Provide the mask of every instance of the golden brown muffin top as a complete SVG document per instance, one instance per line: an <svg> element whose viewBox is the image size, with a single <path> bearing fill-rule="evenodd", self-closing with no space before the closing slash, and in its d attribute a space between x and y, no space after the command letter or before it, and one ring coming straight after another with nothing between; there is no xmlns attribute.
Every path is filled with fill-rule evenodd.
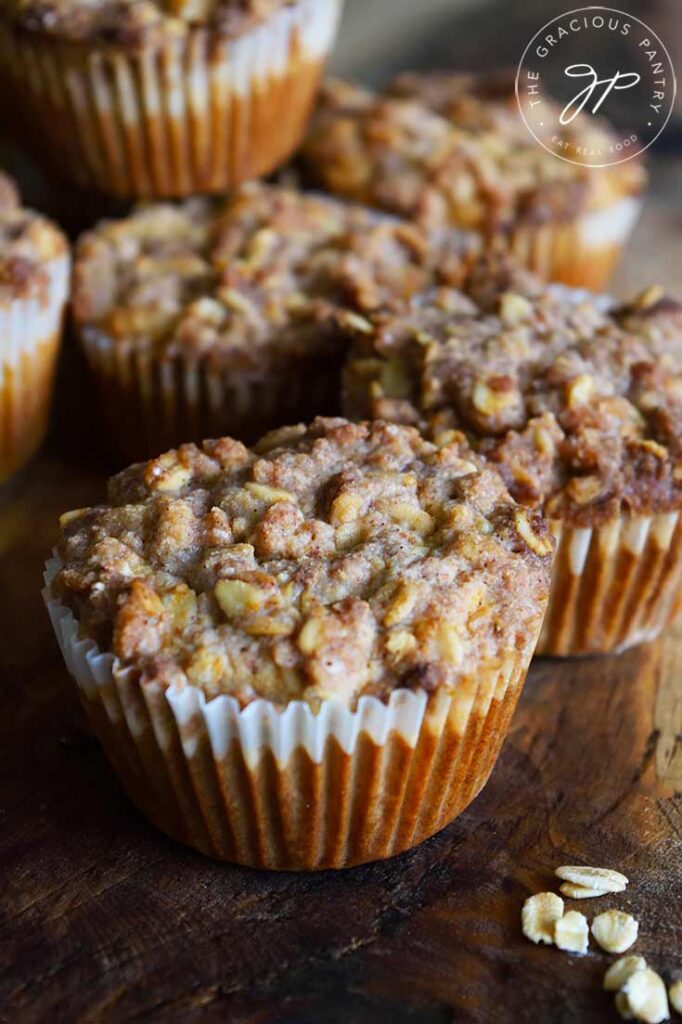
<svg viewBox="0 0 682 1024"><path fill-rule="evenodd" d="M480 276L472 275L467 295L447 289L421 296L402 312L370 316L359 333L354 325L355 344L345 371L345 412L355 416L377 416L393 421L419 424L440 441L465 435L473 446L501 471L513 496L524 505L543 508L548 515L587 525L625 513L645 514L682 508L682 308L654 286L626 305L618 306L610 298L556 285L543 285L530 275L482 264Z"/></svg>
<svg viewBox="0 0 682 1024"><path fill-rule="evenodd" d="M217 35L227 38L237 37L263 22L279 9L294 5L298 0L0 0L0 13L26 31L104 46L130 48L183 36L194 25L209 25Z"/></svg>
<svg viewBox="0 0 682 1024"><path fill-rule="evenodd" d="M68 243L59 229L51 222L37 213L20 207L19 194L12 180L4 174L0 174L0 309L16 299L35 298L41 302L49 298L49 264L58 257L67 255ZM4 339L0 338L0 350Z"/></svg>
<svg viewBox="0 0 682 1024"><path fill-rule="evenodd" d="M363 312L401 300L435 283L460 284L473 263L474 251L470 238L450 232L430 231L332 199L265 185L248 185L227 201L191 200L181 205L145 205L124 220L105 222L81 238L76 249L73 306L77 325L90 336L104 335L118 344L153 349L159 354L183 354L242 360L245 366L285 352L308 352L339 346L332 315L341 310Z"/></svg>
<svg viewBox="0 0 682 1024"><path fill-rule="evenodd" d="M302 165L311 182L335 194L429 224L448 224L481 231L502 231L520 222L538 223L575 217L577 212L642 192L646 180L642 166L636 160L612 169L581 167L557 158L534 140L524 125L516 104L513 76L476 77L446 73L400 75L382 95L339 81L328 81L322 91L318 109L302 151ZM605 144L611 135L608 125L577 117L571 129L575 142L590 148Z"/></svg>
<svg viewBox="0 0 682 1024"><path fill-rule="evenodd" d="M110 481L109 504L64 515L58 553L63 564L52 584L52 593L74 611L83 635L139 671L142 685L196 685L209 697L230 693L243 705L261 696L280 706L298 698L313 704L337 696L353 707L363 693L386 698L395 687L450 687L482 665L499 667L512 655L531 656L547 598L552 545L545 522L534 512L521 510L510 498L500 478L459 442L438 447L407 426L317 418L312 425L283 428L268 435L252 450L229 438L182 447L124 471Z"/></svg>

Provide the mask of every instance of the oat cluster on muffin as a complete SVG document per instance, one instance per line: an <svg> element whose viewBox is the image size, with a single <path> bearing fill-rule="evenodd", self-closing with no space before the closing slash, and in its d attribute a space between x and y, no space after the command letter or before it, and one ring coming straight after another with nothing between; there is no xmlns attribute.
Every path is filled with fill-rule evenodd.
<svg viewBox="0 0 682 1024"><path fill-rule="evenodd" d="M522 263L547 278L596 288L604 284L635 216L637 201L646 181L640 161L598 171L563 161L540 146L527 130L518 111L512 75L477 77L450 73L402 74L381 94L334 79L324 86L313 123L302 149L302 165L309 181L338 195L429 224L448 224L477 231L506 245ZM576 143L588 148L607 144L611 137L609 126L578 117L569 130Z"/></svg>
<svg viewBox="0 0 682 1024"><path fill-rule="evenodd" d="M80 239L77 249L73 301L75 318L85 336L102 334L117 344L149 347L160 353L189 352L219 354L240 352L243 362L260 366L267 357L326 343L323 330L314 331L331 309L369 310L404 299L434 283L463 282L474 254L474 242L461 233L435 232L326 197L271 186L247 185L233 198L220 203L193 199L179 206L145 205L122 221L105 221Z"/></svg>
<svg viewBox="0 0 682 1024"><path fill-rule="evenodd" d="M49 301L51 286L50 268L54 261L67 255L68 245L64 236L52 223L39 214L18 205L17 196L6 190L7 204L0 206L0 307L6 308L13 299L33 299L43 306Z"/></svg>
<svg viewBox="0 0 682 1024"><path fill-rule="evenodd" d="M230 439L187 445L125 471L111 480L108 505L66 514L58 552L62 564L50 592L75 613L81 633L138 671L143 683L199 687L208 698L230 693L243 705L261 696L280 706L298 698L313 704L336 696L352 707L363 693L387 698L395 687L448 688L481 666L500 665L510 656L523 660L532 652L547 595L552 543L540 515L518 508L499 477L458 441L438 446L423 439L413 427L319 418L310 426L284 428L265 437L253 451Z"/></svg>
<svg viewBox="0 0 682 1024"><path fill-rule="evenodd" d="M655 286L622 306L607 297L542 282L503 263L485 261L471 275L465 292L440 288L418 296L402 310L374 313L348 328L355 341L346 366L344 410L349 416L380 416L388 420L417 425L440 444L465 438L492 468L500 472L514 497L522 504L543 510L557 541L549 603L538 652L562 655L611 652L655 637L679 614L682 576L682 309Z"/></svg>
<svg viewBox="0 0 682 1024"><path fill-rule="evenodd" d="M314 121L303 149L303 161L316 183L339 195L431 223L448 223L475 230L502 231L521 220L540 221L573 218L577 207L594 202L594 190L616 189L613 198L640 193L644 185L643 169L635 163L622 168L616 176L608 171L595 176L589 168L570 164L545 151L530 135L518 113L512 77L475 78L466 74L401 74L382 95L333 79L324 84ZM608 126L577 117L572 130L585 145L609 133Z"/></svg>
<svg viewBox="0 0 682 1024"><path fill-rule="evenodd" d="M227 433L252 440L274 426L337 410L343 339L334 320L339 311L360 312L397 303L432 284L460 284L475 259L475 241L459 232L429 230L332 199L266 185L249 185L227 201L192 200L180 206L154 205L143 207L124 220L103 223L80 239L76 252L73 303L75 321L88 358L112 415L111 432L128 459L152 454L174 444Z"/></svg>
<svg viewBox="0 0 682 1024"><path fill-rule="evenodd" d="M452 432L464 432L479 453L500 471L516 500L543 509L550 516L579 523L610 519L624 512L634 515L682 508L682 308L653 287L626 305L558 285L545 286L528 275L502 270L496 281L489 274L473 275L467 295L446 289L419 296L406 311L371 316L356 333L355 347L345 370L346 409L354 414L418 424L442 438Z"/></svg>

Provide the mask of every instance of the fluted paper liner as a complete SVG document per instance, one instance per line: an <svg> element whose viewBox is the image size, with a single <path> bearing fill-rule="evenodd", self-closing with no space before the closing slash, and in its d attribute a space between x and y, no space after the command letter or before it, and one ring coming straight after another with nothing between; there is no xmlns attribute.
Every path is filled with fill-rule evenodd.
<svg viewBox="0 0 682 1024"><path fill-rule="evenodd" d="M14 30L9 22L0 23L0 67L10 95L9 111L16 106L18 130L26 143L46 164L77 185L125 197L175 197L232 189L245 180L269 173L291 154L302 137L314 101L324 60L333 42L342 0L297 0L278 9L262 22L237 38L222 38L208 27L190 28L186 35L137 49L60 40L47 34Z"/></svg>
<svg viewBox="0 0 682 1024"><path fill-rule="evenodd" d="M339 700L328 700L315 712L304 702L294 701L281 711L265 700L257 700L242 710L235 699L225 695L209 700L194 686L177 689L141 684L134 671L120 667L113 655L101 652L92 640L79 639L77 622L70 610L50 595L49 585L60 564L56 558L47 563L43 595L67 666L75 681L90 721L131 800L166 833L210 856L260 868L281 869L341 868L394 855L415 845L441 829L469 804L486 782L501 746L525 678L529 653L512 652L504 664L484 665L476 675L464 678L455 692L396 689L386 704L373 697L361 697L354 712Z"/></svg>
<svg viewBox="0 0 682 1024"><path fill-rule="evenodd" d="M682 602L682 528L679 511L649 516L622 516L593 528L579 528L556 520L550 524L557 541L553 565L549 603L536 653L551 655L572 655L616 652L655 638L678 616Z"/></svg>
<svg viewBox="0 0 682 1024"><path fill-rule="evenodd" d="M601 291L608 283L638 215L641 203L636 197L625 197L609 205L586 212L572 220L535 225L522 225L512 232L509 244L512 253L520 263L546 280L559 282L576 287L582 286L593 291Z"/></svg>
<svg viewBox="0 0 682 1024"><path fill-rule="evenodd" d="M232 366L227 353L222 360L212 361L210 357L182 356L166 357L132 345L118 344L99 331L86 328L81 333L82 345L100 395L101 407L113 446L124 462L149 457L188 441L200 441L209 437L233 436L245 441L255 441L271 429L287 423L313 419L316 414L334 414L338 403L340 367L337 354L295 354L284 356L270 365L265 360L262 368L247 370L238 365L239 351Z"/></svg>
<svg viewBox="0 0 682 1024"><path fill-rule="evenodd" d="M55 258L45 265L46 283L38 292L27 297L11 296L6 302L0 301L0 484L24 465L38 449L46 432L56 359L60 338L63 313L68 294L70 261L67 255Z"/></svg>

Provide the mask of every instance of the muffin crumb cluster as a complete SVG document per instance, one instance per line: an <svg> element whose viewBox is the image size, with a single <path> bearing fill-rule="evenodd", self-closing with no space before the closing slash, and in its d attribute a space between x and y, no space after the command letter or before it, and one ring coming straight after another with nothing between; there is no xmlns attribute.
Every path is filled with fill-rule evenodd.
<svg viewBox="0 0 682 1024"><path fill-rule="evenodd" d="M348 415L380 416L393 421L420 425L438 440L461 432L502 474L515 499L527 505L543 505L548 516L588 525L611 519L625 511L638 515L677 510L682 502L682 310L654 287L620 308L609 299L555 285L544 286L529 276L503 267L486 275L487 262L471 279L464 295L444 289L420 296L401 312L380 312L368 317L372 330L349 331L355 342L345 370L345 408Z"/></svg>
<svg viewBox="0 0 682 1024"><path fill-rule="evenodd" d="M632 163L598 176L559 159L539 146L528 132L518 112L512 75L482 76L436 73L399 75L383 94L333 79L325 84L313 124L302 150L302 163L311 180L335 194L433 224L448 223L476 231L504 231L521 222L536 224L572 219L578 209L586 209L641 192L646 177L640 164ZM580 116L571 127L576 144L588 148L609 144L610 128L605 124Z"/></svg>
<svg viewBox="0 0 682 1024"><path fill-rule="evenodd" d="M67 259L68 247L65 237L53 224L39 214L18 206L18 195L11 182L0 181L0 310L14 300L36 299L41 307L53 300L49 268L59 258Z"/></svg>
<svg viewBox="0 0 682 1024"><path fill-rule="evenodd" d="M153 205L140 208L125 220L104 222L81 238L78 247L73 301L76 319L83 331L102 333L120 344L153 347L169 355L186 350L198 356L238 350L243 364L265 359L274 348L280 355L332 345L329 314L346 309L356 329L363 329L364 319L351 315L394 304L433 284L461 284L474 260L474 241L463 234L426 231L416 226L329 198L266 185L248 185L229 201L190 200L180 206Z"/></svg>
<svg viewBox="0 0 682 1024"><path fill-rule="evenodd" d="M292 189L253 184L242 188L227 201L191 200L178 206L155 204L140 208L124 220L102 223L82 238L77 247L73 302L76 325L110 422L110 432L125 462L149 456L189 440L228 435L252 442L274 426L339 412L340 369L346 342L339 318L355 330L371 329L365 314L376 308L391 308L431 285L460 286L476 259L476 241L461 233L426 229L326 197L301 193Z"/></svg>
<svg viewBox="0 0 682 1024"><path fill-rule="evenodd" d="M449 687L483 662L501 661L511 650L530 651L547 591L552 548L546 528L536 513L517 509L499 478L460 442L437 446L422 439L415 429L381 423L354 425L342 420L318 420L310 427L289 427L265 437L253 452L231 439L188 445L125 471L111 481L110 506L76 511L63 519L59 555L63 564L52 585L53 593L75 612L81 631L127 664L137 664L146 679L199 686L208 697L227 691L244 703L263 695L280 704L299 697L310 702L336 695L353 704L363 692L385 696L396 686Z"/></svg>

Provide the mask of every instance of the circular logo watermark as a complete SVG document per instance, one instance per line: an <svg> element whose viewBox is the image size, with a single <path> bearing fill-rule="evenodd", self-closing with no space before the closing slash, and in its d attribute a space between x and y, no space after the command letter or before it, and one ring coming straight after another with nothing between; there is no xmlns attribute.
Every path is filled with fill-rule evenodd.
<svg viewBox="0 0 682 1024"><path fill-rule="evenodd" d="M566 161L592 167L604 167L626 161L641 153L660 135L670 116L675 99L676 83L673 65L667 49L657 34L644 23L628 13L606 7L592 6L566 12L544 25L531 40L521 58L516 79L516 94L521 114L530 132L546 150ZM607 118L613 127L613 134L606 140L601 133L576 130L578 120Z"/></svg>

